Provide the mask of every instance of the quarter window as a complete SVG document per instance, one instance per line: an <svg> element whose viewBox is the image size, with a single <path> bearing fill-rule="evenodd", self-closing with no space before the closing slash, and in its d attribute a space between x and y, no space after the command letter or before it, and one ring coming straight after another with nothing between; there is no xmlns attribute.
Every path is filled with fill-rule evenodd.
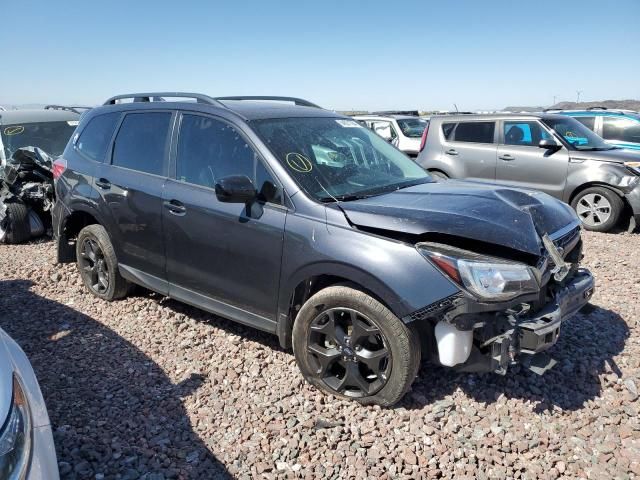
<svg viewBox="0 0 640 480"><path fill-rule="evenodd" d="M495 122L460 122L455 130L454 137L454 141L477 143L494 143Z"/></svg>
<svg viewBox="0 0 640 480"><path fill-rule="evenodd" d="M76 148L85 155L91 159L96 161L103 162L108 146L113 134L117 122L120 116L120 112L114 112L96 116L91 119L87 125L83 130L76 143Z"/></svg>
<svg viewBox="0 0 640 480"><path fill-rule="evenodd" d="M456 124L454 123L443 123L442 126L442 131L445 138L445 139L449 140L451 139L451 135L453 131Z"/></svg>
<svg viewBox="0 0 640 480"><path fill-rule="evenodd" d="M148 113L132 113L125 116L114 143L112 162L114 165L157 175L165 175L165 152L171 116L170 112L150 112Z"/></svg>
<svg viewBox="0 0 640 480"><path fill-rule="evenodd" d="M516 122L504 121L504 144L507 145L532 146L537 146L540 140L550 138L550 135L542 128L538 122L534 121L518 121Z"/></svg>
<svg viewBox="0 0 640 480"><path fill-rule="evenodd" d="M182 116L178 145L178 151L176 176L179 181L196 184L214 189L216 181L224 177L234 175L244 175L250 178L256 187L262 200L277 203L281 203L282 198L280 189L276 187L275 181L251 146L244 139L235 128L224 122L207 117L187 114Z"/></svg>
<svg viewBox="0 0 640 480"><path fill-rule="evenodd" d="M616 140L627 142L640 143L640 122L631 118L621 117L615 117L605 116L603 119L603 138L607 139Z"/></svg>

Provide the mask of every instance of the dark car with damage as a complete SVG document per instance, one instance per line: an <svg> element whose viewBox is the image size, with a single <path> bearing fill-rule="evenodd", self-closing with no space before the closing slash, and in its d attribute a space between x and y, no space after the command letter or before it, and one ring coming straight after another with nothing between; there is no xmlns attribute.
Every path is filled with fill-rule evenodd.
<svg viewBox="0 0 640 480"><path fill-rule="evenodd" d="M0 110L0 241L8 243L21 243L31 238L39 236L50 230L51 222L50 211L54 202L54 194L51 170L53 159L62 153L77 125L82 112L86 111L89 107L72 107L56 105L48 105L43 109Z"/></svg>
<svg viewBox="0 0 640 480"><path fill-rule="evenodd" d="M57 201L53 212L58 261L77 261L80 276L90 292L106 301L123 298L134 284L278 336L283 348L291 347L305 379L322 390L368 404L393 405L411 387L422 358L463 371L506 373L509 366L520 361L542 373L552 363L544 351L556 343L562 323L585 305L594 291L593 275L579 266L582 255L580 222L570 207L544 193L462 182L436 183L423 169L377 135L351 119L299 99L276 97L210 97L198 94L152 93L117 96L85 115L61 158L55 161Z"/></svg>

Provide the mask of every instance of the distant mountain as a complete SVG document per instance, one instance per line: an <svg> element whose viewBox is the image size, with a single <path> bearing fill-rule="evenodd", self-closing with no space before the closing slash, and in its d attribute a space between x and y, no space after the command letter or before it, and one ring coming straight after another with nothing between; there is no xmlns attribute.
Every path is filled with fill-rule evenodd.
<svg viewBox="0 0 640 480"><path fill-rule="evenodd" d="M539 107L521 106L508 106L503 109L504 111L520 113L518 112L538 112L543 110L548 107L537 106Z"/></svg>
<svg viewBox="0 0 640 480"><path fill-rule="evenodd" d="M548 108L559 109L585 109L595 107L604 107L608 109L622 109L640 111L640 100L602 100L604 101L580 102L581 103L566 101L560 102L550 107L545 107L539 106L535 107L519 106L508 106L504 108L505 111L518 112L532 112L541 111Z"/></svg>
<svg viewBox="0 0 640 480"><path fill-rule="evenodd" d="M640 111L640 100L632 100L610 100L587 102L570 102L566 101L557 103L551 108L568 109L585 109L593 107L604 107L608 109L623 109Z"/></svg>

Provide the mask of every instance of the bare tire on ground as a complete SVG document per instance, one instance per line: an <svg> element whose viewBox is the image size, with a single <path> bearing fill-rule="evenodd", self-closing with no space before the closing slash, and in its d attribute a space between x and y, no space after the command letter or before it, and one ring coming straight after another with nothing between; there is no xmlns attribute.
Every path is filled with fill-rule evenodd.
<svg viewBox="0 0 640 480"><path fill-rule="evenodd" d="M18 244L27 241L31 236L29 220L29 209L23 202L10 202L5 204L7 209L6 213L7 217L6 222L6 227L5 242L11 244Z"/></svg>
<svg viewBox="0 0 640 480"><path fill-rule="evenodd" d="M363 291L346 285L327 287L309 298L298 313L293 329L293 350L298 365L307 381L322 390L342 398L353 399L363 404L377 404L383 406L391 406L400 400L410 387L417 373L421 357L420 346L416 332L405 324L381 303Z"/></svg>
<svg viewBox="0 0 640 480"><path fill-rule="evenodd" d="M129 289L130 284L119 274L117 261L113 247L106 231L101 225L94 224L83 228L79 233L76 244L76 256L78 269L84 284L94 295L102 299L109 301L125 297Z"/></svg>
<svg viewBox="0 0 640 480"><path fill-rule="evenodd" d="M582 223L585 229L600 232L606 232L610 230L615 226L619 219L624 207L623 201L616 193L609 189L602 187L590 187L578 193L571 203Z"/></svg>

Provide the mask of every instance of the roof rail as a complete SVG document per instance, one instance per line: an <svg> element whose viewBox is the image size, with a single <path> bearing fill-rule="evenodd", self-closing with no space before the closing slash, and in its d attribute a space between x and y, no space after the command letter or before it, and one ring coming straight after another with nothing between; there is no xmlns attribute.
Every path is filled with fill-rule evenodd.
<svg viewBox="0 0 640 480"><path fill-rule="evenodd" d="M163 97L189 98L194 99L199 103L213 105L226 108L222 103L211 97L206 95L197 93L175 92L149 92L147 93L140 93L116 95L106 100L103 105L111 105L116 104L117 100L131 99L135 102L160 102L165 101Z"/></svg>
<svg viewBox="0 0 640 480"><path fill-rule="evenodd" d="M564 110L561 108L547 108L543 109L543 112L562 111Z"/></svg>
<svg viewBox="0 0 640 480"><path fill-rule="evenodd" d="M85 111L90 109L93 107L83 106L73 106L53 105L47 105L43 108L46 110L63 110L70 111L74 113L81 114Z"/></svg>
<svg viewBox="0 0 640 480"><path fill-rule="evenodd" d="M226 96L224 97L217 97L214 99L218 101L233 100L241 100L239 101L248 100L248 101L255 100L278 101L285 101L294 103L295 105L302 106L317 108L323 108L315 104L306 100L294 97L278 96Z"/></svg>

